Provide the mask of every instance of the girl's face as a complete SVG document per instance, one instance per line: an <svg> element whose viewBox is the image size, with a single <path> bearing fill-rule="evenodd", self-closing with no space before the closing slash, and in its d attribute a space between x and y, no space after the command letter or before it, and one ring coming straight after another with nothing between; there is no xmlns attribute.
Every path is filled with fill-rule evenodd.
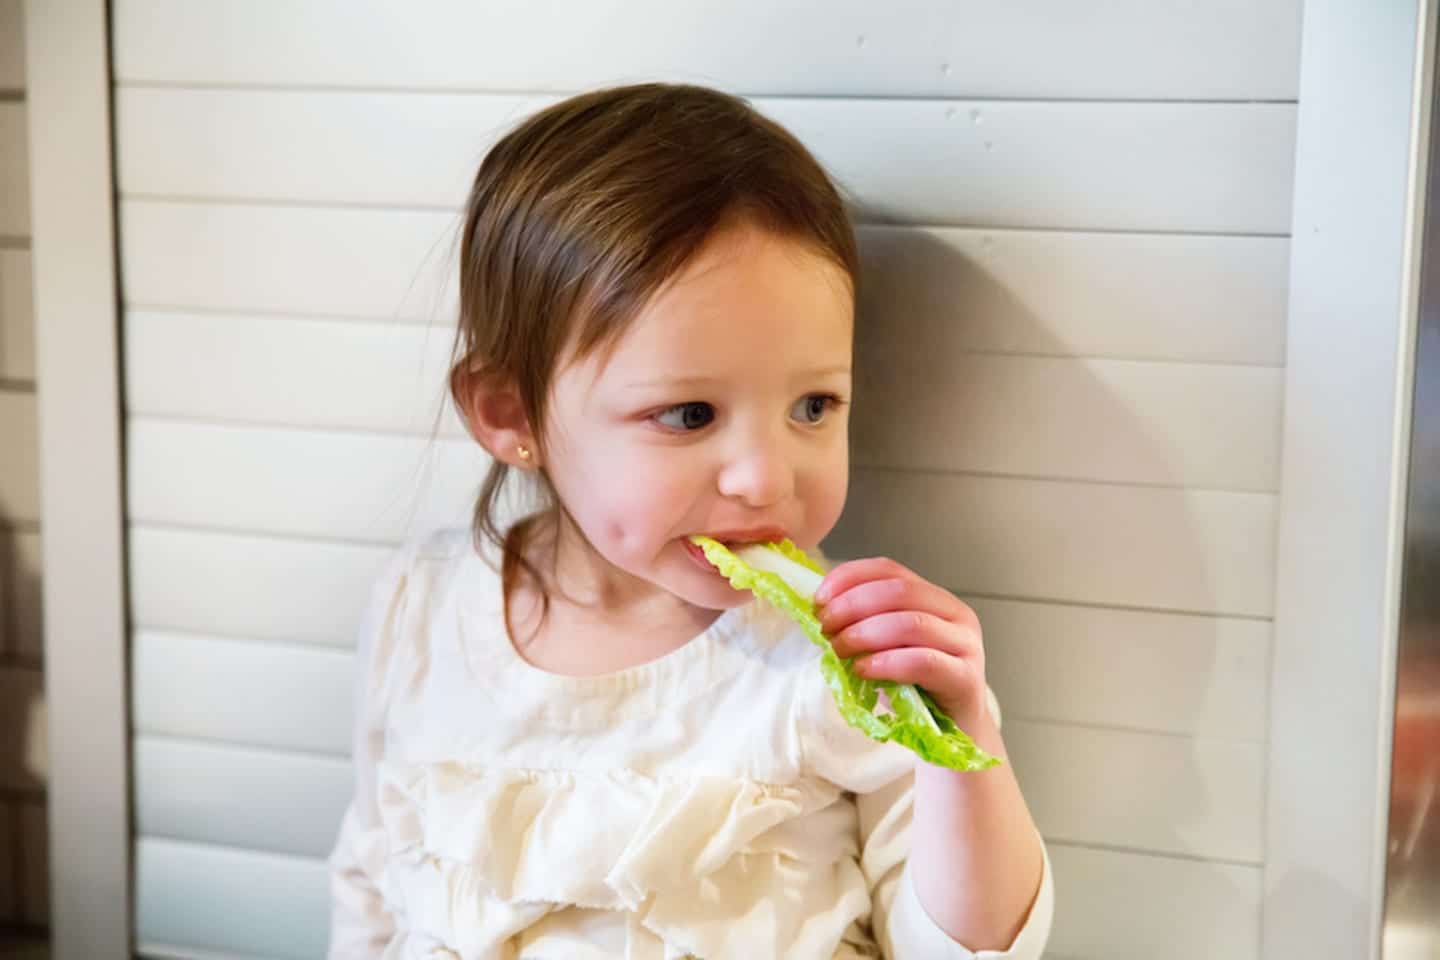
<svg viewBox="0 0 1440 960"><path fill-rule="evenodd" d="M602 580L629 590L659 588L691 604L713 610L739 605L750 596L731 589L687 540L702 533L731 544L789 537L807 549L818 543L836 523L845 500L848 469L848 403L851 391L853 297L844 271L804 245L743 224L718 232L682 272L650 302L614 347L562 367L555 380L548 414L545 457L549 476L561 501L596 553Z"/></svg>

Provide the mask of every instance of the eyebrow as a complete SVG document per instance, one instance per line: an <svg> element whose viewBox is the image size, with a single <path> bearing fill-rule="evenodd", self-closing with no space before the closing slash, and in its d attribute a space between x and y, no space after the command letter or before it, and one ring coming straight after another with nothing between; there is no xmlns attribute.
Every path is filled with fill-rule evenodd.
<svg viewBox="0 0 1440 960"><path fill-rule="evenodd" d="M698 387L715 385L724 382L726 378L695 375L687 376L665 377L627 383L626 388L635 389L657 387ZM813 369L801 372L798 377L806 379L842 374L851 374L851 367L847 365Z"/></svg>

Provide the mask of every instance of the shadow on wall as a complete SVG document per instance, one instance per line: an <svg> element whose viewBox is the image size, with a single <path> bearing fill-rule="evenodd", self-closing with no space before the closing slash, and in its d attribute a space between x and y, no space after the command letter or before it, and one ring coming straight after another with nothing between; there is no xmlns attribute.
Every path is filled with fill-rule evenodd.
<svg viewBox="0 0 1440 960"><path fill-rule="evenodd" d="M0 872L0 928L39 934L49 925L47 832L45 790L48 765L41 652L39 534L18 531L0 515Z"/></svg>
<svg viewBox="0 0 1440 960"><path fill-rule="evenodd" d="M851 494L843 519L825 546L833 558L888 554L971 601L983 619L990 679L1005 710L1007 742L1029 803L1054 857L1059 898L1051 948L1067 956L1111 956L1136 903L1171 903L1145 922L1154 946L1179 933L1218 948L1214 924L1234 924L1235 955L1251 954L1258 939L1259 871L1232 864L1260 858L1260 771L1252 795L1216 799L1208 794L1237 755L1175 732L1202 729L1221 711L1211 700L1217 657L1234 656L1237 646L1220 619L1172 612L1189 608L1155 593L1156 585L1183 584L1186 597L1211 598L1217 550L1179 487L1172 437L1165 441L1083 363L1060 359L1077 352L986 266L992 240L982 232L880 228L862 231L863 276L857 322ZM1147 485L1056 481L1042 472L1051 418L1073 423L1076 411L1056 408L1078 398L1087 435L1110 447ZM1183 879L1166 864L1153 875L1171 877L1173 889L1148 889L1150 852L1182 856L1181 873L1198 857L1230 861L1205 876L1211 895L1189 902ZM1269 624L1249 622L1253 661L1254 685L1254 713L1263 711ZM1156 550L1150 517L1163 515L1169 538ZM1063 390L1049 391L1042 375L1049 363L1065 381ZM1242 743L1239 755L1263 764L1263 747ZM1072 448L1061 460L1084 469L1086 451ZM1180 671L1189 679L1175 690L1155 688ZM1131 580L1131 570L1160 563L1166 570ZM1005 398L1018 396L1023 409L1010 409ZM1027 475L1026 457L1041 465Z"/></svg>

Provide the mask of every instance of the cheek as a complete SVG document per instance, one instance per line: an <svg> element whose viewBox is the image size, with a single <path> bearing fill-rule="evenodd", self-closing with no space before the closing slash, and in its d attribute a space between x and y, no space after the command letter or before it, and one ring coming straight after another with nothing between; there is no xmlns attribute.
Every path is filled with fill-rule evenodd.
<svg viewBox="0 0 1440 960"><path fill-rule="evenodd" d="M633 461L632 466L623 473L612 475L602 487L578 490L575 495L584 505L572 511L582 523L595 546L611 558L637 561L647 558L672 538L695 494L673 470L664 470Z"/></svg>
<svg viewBox="0 0 1440 960"><path fill-rule="evenodd" d="M619 558L628 558L635 554L644 538L643 523L644 518L627 509L612 509L600 520L597 534L601 541L596 544L607 556Z"/></svg>
<svg viewBox="0 0 1440 960"><path fill-rule="evenodd" d="M815 469L804 476L801 495L806 505L806 524L812 528L810 539L817 542L828 534L838 520L846 502L848 490L848 452L843 448L815 465Z"/></svg>

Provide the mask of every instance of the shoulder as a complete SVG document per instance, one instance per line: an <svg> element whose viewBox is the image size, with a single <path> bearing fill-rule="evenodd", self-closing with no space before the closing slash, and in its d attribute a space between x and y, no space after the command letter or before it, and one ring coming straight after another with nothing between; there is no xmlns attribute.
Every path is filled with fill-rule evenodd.
<svg viewBox="0 0 1440 960"><path fill-rule="evenodd" d="M452 527L436 529L409 540L396 551L396 557L408 562L411 573L420 572L429 576L450 573L461 564L470 559L479 559L472 530Z"/></svg>
<svg viewBox="0 0 1440 960"><path fill-rule="evenodd" d="M469 529L444 528L412 538L392 550L375 574L361 615L356 638L357 664L362 696L376 704L384 700L383 691L391 685L395 673L426 646L424 634L436 620L437 610L453 601L460 577L477 578L482 591L493 578L497 590L499 575L487 570L481 557L476 553Z"/></svg>
<svg viewBox="0 0 1440 960"><path fill-rule="evenodd" d="M442 528L410 539L391 551L372 583L369 598L369 614L383 613L384 609L437 599L453 583L462 570L474 563L484 566L484 561L476 551L470 530L458 528Z"/></svg>

